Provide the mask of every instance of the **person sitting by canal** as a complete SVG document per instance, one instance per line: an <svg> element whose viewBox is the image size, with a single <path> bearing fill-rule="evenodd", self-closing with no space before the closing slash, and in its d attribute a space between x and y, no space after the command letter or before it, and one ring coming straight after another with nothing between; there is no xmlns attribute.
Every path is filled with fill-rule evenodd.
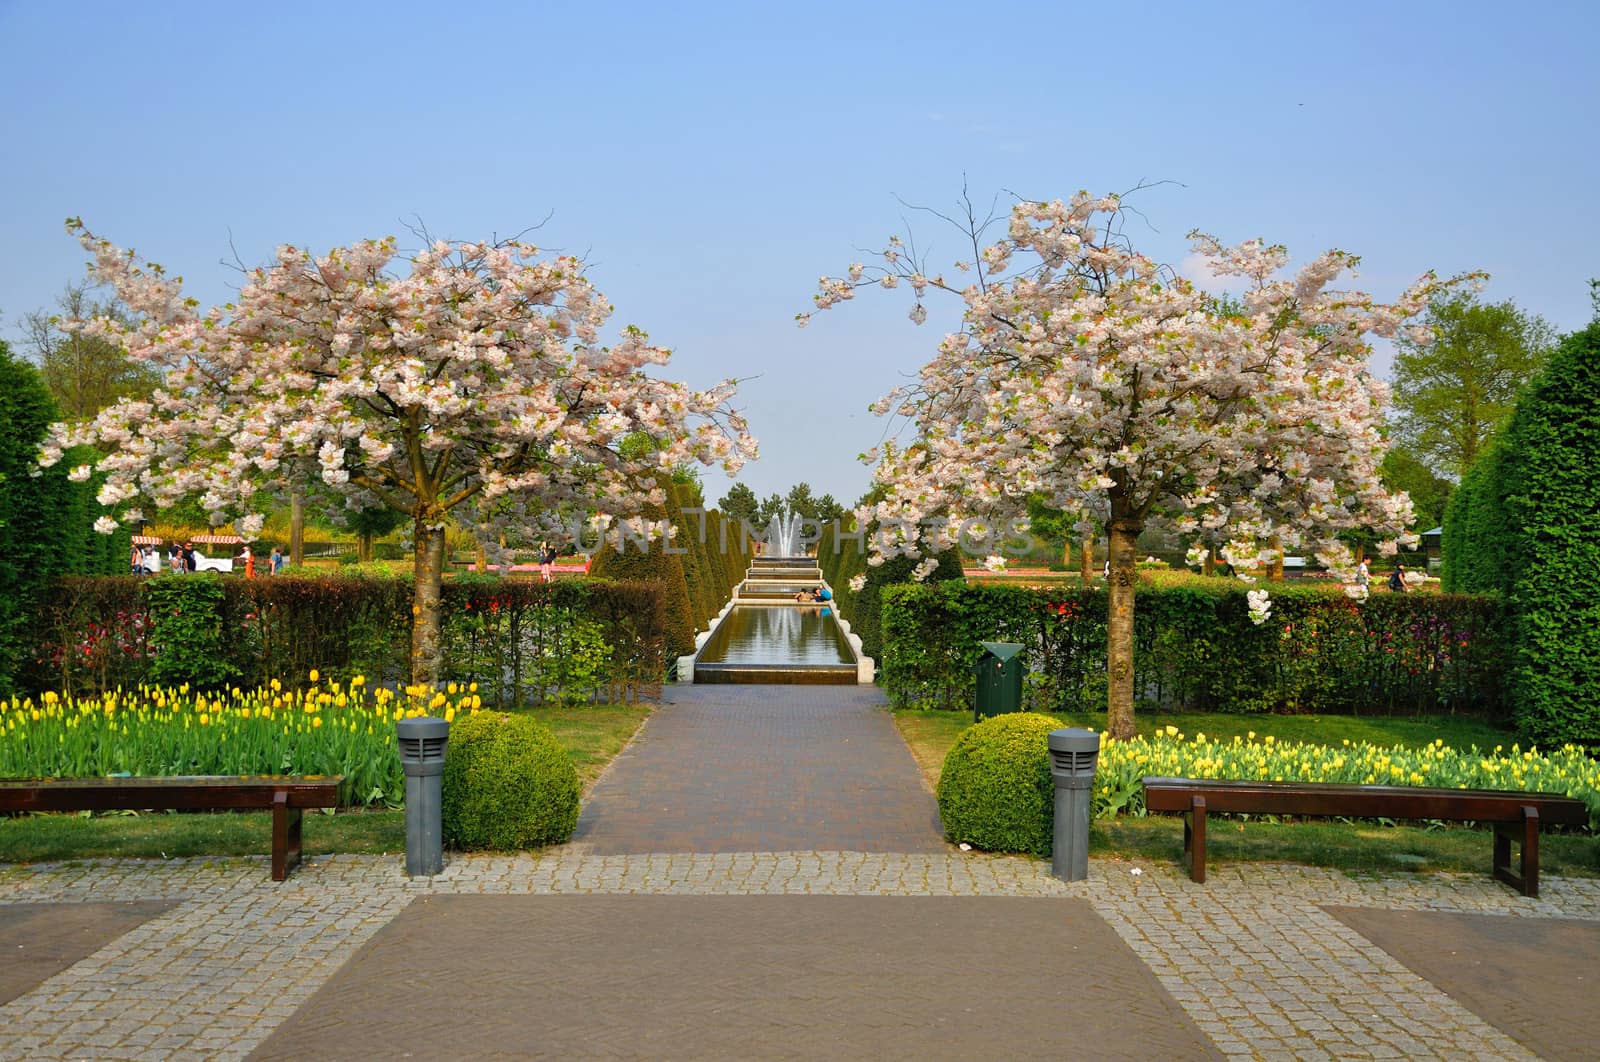
<svg viewBox="0 0 1600 1062"><path fill-rule="evenodd" d="M795 595L796 602L809 603L814 603L817 599L815 593L810 589L803 589Z"/></svg>
<svg viewBox="0 0 1600 1062"><path fill-rule="evenodd" d="M833 594L829 588L824 586L817 588L814 592L815 600L823 602L828 602L833 600Z"/></svg>

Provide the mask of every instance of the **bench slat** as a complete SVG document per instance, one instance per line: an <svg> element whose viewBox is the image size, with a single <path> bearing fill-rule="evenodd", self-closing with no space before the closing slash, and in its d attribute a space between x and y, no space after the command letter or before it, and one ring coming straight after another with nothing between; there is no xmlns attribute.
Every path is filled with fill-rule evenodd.
<svg viewBox="0 0 1600 1062"><path fill-rule="evenodd" d="M342 776L262 776L184 776L109 778L0 779L0 811L19 812L168 809L181 810L269 809L272 813L271 875L274 881L284 881L290 870L300 862L302 847L302 809L336 806Z"/></svg>
<svg viewBox="0 0 1600 1062"><path fill-rule="evenodd" d="M1147 810L1184 813L1184 862L1194 882L1205 882L1206 817L1213 811L1329 817L1408 818L1488 822L1495 824L1492 875L1531 897L1538 897L1539 830L1543 824L1586 825L1590 819L1585 803L1562 794L1343 784L1230 781L1148 777L1143 779ZM1512 842L1520 844L1520 858L1513 864L1510 854Z"/></svg>
<svg viewBox="0 0 1600 1062"><path fill-rule="evenodd" d="M276 779L262 776L234 778L169 778L0 780L0 811L131 810L151 808L194 809L270 809L278 792L286 793L289 807L336 807L340 778L329 777Z"/></svg>
<svg viewBox="0 0 1600 1062"><path fill-rule="evenodd" d="M1545 824L1582 826L1590 821L1587 806L1581 801L1561 794L1439 788L1196 780L1151 777L1144 780L1147 810L1176 812L1187 811L1193 794L1204 794L1208 811L1334 817L1433 819L1457 821L1520 822L1523 807L1537 807Z"/></svg>

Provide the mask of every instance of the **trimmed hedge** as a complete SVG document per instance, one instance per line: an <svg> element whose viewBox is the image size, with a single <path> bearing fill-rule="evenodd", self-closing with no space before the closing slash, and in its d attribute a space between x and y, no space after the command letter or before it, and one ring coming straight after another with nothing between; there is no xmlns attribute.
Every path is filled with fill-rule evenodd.
<svg viewBox="0 0 1600 1062"><path fill-rule="evenodd" d="M1510 686L1519 732L1543 744L1600 742L1600 573L1600 373L1600 321L1565 338L1542 373L1520 397L1507 432L1506 492L1508 517L1518 537L1509 592L1514 644Z"/></svg>
<svg viewBox="0 0 1600 1062"><path fill-rule="evenodd" d="M1051 855L1053 844L1053 790L1047 746L1048 733L1065 725L1051 715L1015 713L991 717L965 730L948 753L937 785L937 800L947 839L988 851L1030 853L1041 856Z"/></svg>
<svg viewBox="0 0 1600 1062"><path fill-rule="evenodd" d="M580 788L577 772L568 754L547 727L530 718L482 711L458 718L451 726L442 779L442 823L444 844L456 849L512 851L563 843L571 839L578 819Z"/></svg>
<svg viewBox="0 0 1600 1062"><path fill-rule="evenodd" d="M1521 561L1522 544L1506 501L1511 459L1505 440L1496 440L1468 470L1447 503L1441 535L1441 586L1446 593L1509 593Z"/></svg>
<svg viewBox="0 0 1600 1062"><path fill-rule="evenodd" d="M665 649L669 661L693 651L696 628L693 605L680 555L666 552L663 540L658 538L650 542L648 551L640 550L633 541L624 539L622 550L616 548L617 539L611 538L593 556L589 572L591 578L619 581L655 582L661 585L664 599ZM664 508L647 513L647 520L663 519Z"/></svg>
<svg viewBox="0 0 1600 1062"><path fill-rule="evenodd" d="M1339 713L1454 710L1498 718L1505 716L1505 608L1497 596L1378 594L1357 605L1335 587L1273 585L1273 617L1259 628L1248 620L1245 586L1233 581L1172 573L1140 584L1135 612L1135 697L1144 710ZM882 685L896 706L970 710L974 694L973 666L983 641L1015 641L1028 647L1025 705L1033 711L1105 710L1106 590L1072 585L1038 588L993 584L946 584L891 587L884 598Z"/></svg>
<svg viewBox="0 0 1600 1062"><path fill-rule="evenodd" d="M110 574L128 572L131 543L126 529L105 536L93 531L93 522L106 511L96 502L97 480L77 484L68 479L69 470L87 460L83 451L68 452L54 467L40 471L36 466L38 449L59 412L42 377L33 366L12 356L8 346L0 341L0 539L5 545L0 551L0 695L24 686L35 640L33 630L39 608L49 601L51 584L60 574Z"/></svg>
<svg viewBox="0 0 1600 1062"><path fill-rule="evenodd" d="M56 581L38 623L30 687L70 693L135 687L163 669L163 681L211 686L230 681L249 688L276 679L298 682L313 668L343 680L362 673L373 686L408 681L412 593L409 577L281 576L251 580L196 575L149 579L68 577ZM603 678L612 700L633 699L658 687L664 667L665 616L660 585L565 579L546 584L529 580L469 577L445 581L442 597L446 678L479 682L484 703L506 708L541 699L568 700L570 692L542 666L544 646L561 640L574 619L594 625L610 652ZM160 598L168 586L182 595L196 634L210 649L174 654L153 634L152 591Z"/></svg>

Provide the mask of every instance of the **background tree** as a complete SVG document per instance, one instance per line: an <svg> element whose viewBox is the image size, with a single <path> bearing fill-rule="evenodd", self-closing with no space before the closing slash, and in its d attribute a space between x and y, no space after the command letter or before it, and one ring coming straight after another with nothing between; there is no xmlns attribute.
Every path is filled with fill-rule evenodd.
<svg viewBox="0 0 1600 1062"><path fill-rule="evenodd" d="M357 557L359 563L370 563L373 559L373 544L375 539L393 532L405 522L405 514L387 506L380 505L361 509L348 517L348 527L357 535Z"/></svg>
<svg viewBox="0 0 1600 1062"><path fill-rule="evenodd" d="M802 481L793 486L785 497L784 510L786 514L813 520L820 520L820 511L818 500L814 496L809 483Z"/></svg>
<svg viewBox="0 0 1600 1062"><path fill-rule="evenodd" d="M846 514L842 505L830 493L826 493L816 500L816 519L825 522L829 522L843 519Z"/></svg>
<svg viewBox="0 0 1600 1062"><path fill-rule="evenodd" d="M24 320L27 346L55 400L61 416L75 420L87 419L123 397L147 397L159 383L159 374L129 358L117 344L62 323L102 316L127 316L119 306L93 300L85 284L68 285L57 300L54 310L29 313Z"/></svg>
<svg viewBox="0 0 1600 1062"><path fill-rule="evenodd" d="M281 247L273 264L250 271L236 303L203 311L162 269L89 234L75 218L68 225L93 255L95 279L111 285L135 320L98 317L84 331L119 345L133 360L164 375L150 401L121 400L84 425L57 425L40 461L52 464L66 445L97 442L111 452L97 464L108 476L99 497L133 522L143 517L130 503L142 497L160 506L197 495L209 512L229 515L247 540L260 532L265 506L299 490L312 500L356 511L384 504L412 519L415 543L412 666L415 681L437 682L440 663L440 594L447 517L470 529L479 543L497 547L500 532L545 526L547 534L562 535L558 514L580 507L622 516L665 501L654 475L688 462L721 463L732 474L756 451L742 418L730 408L732 380L703 392L649 375L647 367L665 365L671 355L631 325L608 347L598 337L612 309L570 255L541 260L531 244L435 243L402 259L394 239L364 241L317 257L296 247ZM658 442L648 453L624 454L622 443L636 433Z"/></svg>
<svg viewBox="0 0 1600 1062"><path fill-rule="evenodd" d="M744 521L753 529L759 530L762 526L759 522L760 501L750 487L742 483L734 483L725 494L718 507L722 514L735 522Z"/></svg>
<svg viewBox="0 0 1600 1062"><path fill-rule="evenodd" d="M1404 492L1411 498L1415 513L1416 526L1421 529L1430 529L1441 525L1447 503L1454 486L1451 481L1439 475L1405 449L1397 447L1389 450L1380 466L1380 474L1385 487L1393 493Z"/></svg>
<svg viewBox="0 0 1600 1062"><path fill-rule="evenodd" d="M1108 631L1108 730L1114 738L1133 737L1133 617L1137 537L1154 515L1169 518L1178 532L1218 545L1226 561L1245 570L1309 546L1327 568L1352 578L1353 557L1338 535L1361 526L1390 537L1404 534L1412 516L1409 501L1386 491L1378 475L1384 388L1370 374L1368 335L1392 336L1442 288L1429 273L1391 306L1331 285L1357 259L1332 250L1283 280L1287 250L1255 239L1230 248L1199 232L1191 235L1212 276L1243 276L1242 311L1222 313L1205 290L1136 252L1124 234L1121 198L1078 194L1069 202L1020 202L1012 209L1005 237L983 247L987 226L968 206L962 234L975 251L972 282L958 289L917 259L915 244L892 237L872 272L857 262L842 279L824 278L814 303L830 309L868 284L912 289L914 323L927 319L922 299L929 288L958 294L965 303L962 330L945 337L917 384L880 399L873 411L904 415L915 438L884 446L874 478L885 494L874 515L893 535L872 542L879 557L917 557L915 577L930 575L953 527L968 517L1000 522L1024 516L1031 496L1063 510L1097 495L1109 511L1111 577ZM1008 280L997 279L1019 256L1027 263Z"/></svg>
<svg viewBox="0 0 1600 1062"><path fill-rule="evenodd" d="M1517 393L1544 365L1555 342L1555 333L1540 317L1520 311L1512 302L1480 303L1470 292L1454 291L1435 296L1422 320L1433 338L1414 332L1397 335L1394 369L1394 424L1398 440L1415 456L1439 475L1458 479L1505 424L1515 404Z"/></svg>
<svg viewBox="0 0 1600 1062"><path fill-rule="evenodd" d="M757 521L751 525L759 532L764 532L774 517L779 517L785 514L784 498L774 492L762 501L757 511Z"/></svg>

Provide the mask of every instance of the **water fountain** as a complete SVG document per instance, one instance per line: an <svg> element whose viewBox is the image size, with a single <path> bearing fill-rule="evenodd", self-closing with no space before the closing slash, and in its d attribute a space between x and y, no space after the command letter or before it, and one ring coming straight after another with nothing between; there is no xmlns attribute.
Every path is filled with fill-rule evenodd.
<svg viewBox="0 0 1600 1062"><path fill-rule="evenodd" d="M799 533L801 517L792 513L786 516L782 514L775 514L769 524L765 537L764 556L772 558L794 558L804 556Z"/></svg>

